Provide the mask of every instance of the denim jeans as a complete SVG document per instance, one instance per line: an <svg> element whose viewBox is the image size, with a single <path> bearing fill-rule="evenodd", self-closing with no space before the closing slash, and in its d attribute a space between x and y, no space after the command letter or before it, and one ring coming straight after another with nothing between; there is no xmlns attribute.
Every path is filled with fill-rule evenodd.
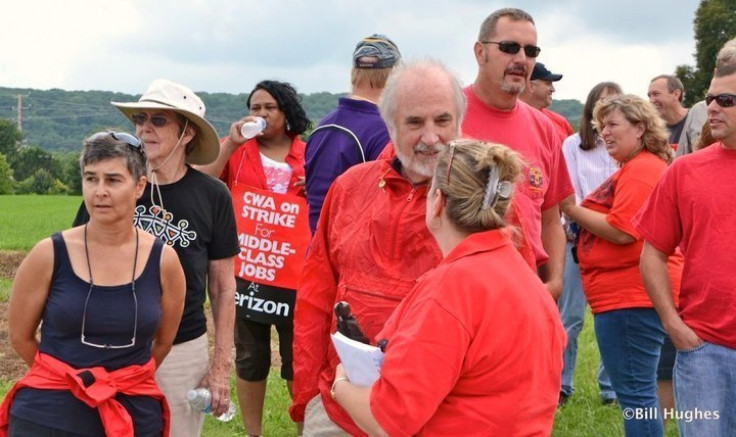
<svg viewBox="0 0 736 437"><path fill-rule="evenodd" d="M702 436L732 436L736 430L736 350L707 342L694 349L685 351L677 351L673 378L678 426L681 437Z"/></svg>
<svg viewBox="0 0 736 437"><path fill-rule="evenodd" d="M599 395L601 400L605 402L609 402L617 399L616 394L612 387L610 377L601 359L599 366L597 374L597 378L599 387Z"/></svg>
<svg viewBox="0 0 736 437"><path fill-rule="evenodd" d="M657 394L656 373L659 355L665 333L654 309L646 308L632 308L605 312L594 315L595 331L602 360L610 376L613 388L623 411L625 435L630 437L663 436L662 423L658 413L659 405ZM641 418L627 416L626 411L645 411L651 413Z"/></svg>
<svg viewBox="0 0 736 437"><path fill-rule="evenodd" d="M563 287L563 291L558 303L561 320L566 331L568 342L563 354L563 365L561 389L561 393L570 396L574 393L573 378L576 365L578 343L578 339L583 327L587 302L582 287L580 269L578 264L574 262L571 252L573 245L567 242ZM600 396L603 401L616 399L615 393L611 387L609 377L601 361L598 373L598 380L600 391Z"/></svg>

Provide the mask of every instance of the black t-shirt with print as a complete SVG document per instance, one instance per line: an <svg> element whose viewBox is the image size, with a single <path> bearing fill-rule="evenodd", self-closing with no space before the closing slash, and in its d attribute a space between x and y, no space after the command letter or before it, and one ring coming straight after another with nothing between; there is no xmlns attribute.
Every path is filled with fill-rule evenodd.
<svg viewBox="0 0 736 437"><path fill-rule="evenodd" d="M230 193L224 183L189 167L183 178L171 184L159 186L163 203L158 196L158 190L153 190L155 206L151 198L151 183L147 184L143 196L138 200L133 221L136 226L160 238L176 250L185 273L187 288L184 311L174 344L185 342L198 337L206 332L206 320L203 307L206 297L208 261L236 256L239 252L235 220ZM74 227L86 223L90 218L83 203L74 222Z"/></svg>

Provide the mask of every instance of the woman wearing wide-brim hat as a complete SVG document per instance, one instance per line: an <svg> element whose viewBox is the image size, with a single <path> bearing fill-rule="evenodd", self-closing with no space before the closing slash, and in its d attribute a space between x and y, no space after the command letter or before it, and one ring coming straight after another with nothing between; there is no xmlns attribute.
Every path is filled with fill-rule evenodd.
<svg viewBox="0 0 736 437"><path fill-rule="evenodd" d="M224 413L229 405L229 378L233 340L234 296L233 258L239 251L232 203L228 190L221 182L192 168L190 164L203 165L214 161L220 151L217 132L205 118L205 106L201 99L187 87L162 79L153 81L138 102L115 102L111 103L135 124L136 134L144 143L149 163L147 185L143 196L138 201L134 218L136 226L157 236L176 249L186 274L187 292L183 315L172 350L157 372L156 379L171 406L171 434L178 436L199 436L204 415L190 408L186 396L188 390L201 386L209 388L212 393L212 408L214 416ZM210 300L214 321L214 353L210 361L207 347L206 320L203 307L206 298L205 289ZM77 218L77 224L85 220L83 211Z"/></svg>

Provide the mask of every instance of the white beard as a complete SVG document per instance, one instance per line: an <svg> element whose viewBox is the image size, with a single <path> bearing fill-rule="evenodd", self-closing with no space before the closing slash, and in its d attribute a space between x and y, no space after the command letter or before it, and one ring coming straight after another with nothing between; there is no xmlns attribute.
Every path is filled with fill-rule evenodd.
<svg viewBox="0 0 736 437"><path fill-rule="evenodd" d="M439 155L440 154L434 155L434 157L425 161L421 161L414 155L409 156L404 154L403 153L398 146L394 148L397 157L405 169L424 177L429 178L433 176ZM420 151L435 150L440 152L446 148L446 144L442 143L439 143L432 146L428 146L423 143L419 143L413 147L413 151Z"/></svg>

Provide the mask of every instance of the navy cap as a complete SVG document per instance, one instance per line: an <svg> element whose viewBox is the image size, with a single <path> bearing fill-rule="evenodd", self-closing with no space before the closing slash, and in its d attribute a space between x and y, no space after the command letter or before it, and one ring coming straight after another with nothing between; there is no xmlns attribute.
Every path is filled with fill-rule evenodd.
<svg viewBox="0 0 736 437"><path fill-rule="evenodd" d="M374 34L365 38L358 43L355 49L353 56L354 64L355 68L368 69L391 68L400 60L401 56L398 47L386 35ZM369 56L369 59L364 58Z"/></svg>
<svg viewBox="0 0 736 437"><path fill-rule="evenodd" d="M561 80L563 76L560 74L554 74L549 70L545 66L543 63L537 62L534 67L530 80L538 80L552 81L552 82Z"/></svg>

